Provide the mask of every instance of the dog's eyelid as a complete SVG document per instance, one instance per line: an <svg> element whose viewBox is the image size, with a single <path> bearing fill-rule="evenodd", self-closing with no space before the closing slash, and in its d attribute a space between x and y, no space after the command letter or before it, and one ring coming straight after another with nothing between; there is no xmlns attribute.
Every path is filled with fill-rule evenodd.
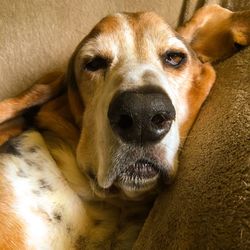
<svg viewBox="0 0 250 250"><path fill-rule="evenodd" d="M174 68L178 68L187 61L188 56L187 53L181 50L171 49L170 51L170 49L168 50L160 56L161 59L164 65L170 66Z"/></svg>
<svg viewBox="0 0 250 250"><path fill-rule="evenodd" d="M111 59L107 57L100 55L96 55L94 56L85 58L84 60L83 58L82 69L85 71L96 72L94 71L104 70L108 68L111 62Z"/></svg>

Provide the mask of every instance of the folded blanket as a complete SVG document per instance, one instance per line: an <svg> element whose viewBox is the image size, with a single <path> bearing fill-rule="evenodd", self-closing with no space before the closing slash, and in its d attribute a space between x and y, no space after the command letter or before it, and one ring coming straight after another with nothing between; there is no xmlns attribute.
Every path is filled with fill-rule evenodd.
<svg viewBox="0 0 250 250"><path fill-rule="evenodd" d="M250 135L249 123L250 113L249 103L250 97L250 69L249 65L250 57L250 47L215 67L217 72L217 80L211 94L204 105L194 126L190 133L180 157L180 167L176 182L159 197L154 206L133 249L250 249L250 157L250 145L249 141Z"/></svg>

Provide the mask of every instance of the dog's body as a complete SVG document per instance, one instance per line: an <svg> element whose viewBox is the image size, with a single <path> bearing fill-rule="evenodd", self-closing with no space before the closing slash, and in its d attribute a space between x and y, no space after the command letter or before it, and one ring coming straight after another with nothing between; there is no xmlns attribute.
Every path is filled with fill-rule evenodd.
<svg viewBox="0 0 250 250"><path fill-rule="evenodd" d="M1 192L7 190L9 204L5 204L5 209L1 211L1 231L2 241L6 240L5 246L1 241L3 249L111 249L131 249L132 245L136 238L150 207L151 201L130 202L117 199L101 200L92 193L87 179L82 178L76 163L73 150L63 141L48 134L43 136L35 131L28 131L6 145L6 153L1 158L1 176L5 178L1 180ZM16 215L11 222L11 214ZM6 202L5 198L0 202Z"/></svg>
<svg viewBox="0 0 250 250"><path fill-rule="evenodd" d="M17 115L24 108L32 106L28 100L34 100L34 104L41 104L56 95L55 99L43 105L34 119L34 125L39 131L29 130L1 146L0 177L0 230L2 237L0 241L0 248L7 249L131 249L133 244L148 213L154 198L164 183L170 183L176 173L178 148L184 140L203 102L206 98L215 80L213 68L208 63L202 64L183 39L173 31L155 13L145 13L129 14L125 13L110 16L102 20L78 46L70 61L68 71L64 78L54 81L48 85L36 85L22 97L3 102L0 110L15 104L19 109L15 112L5 112L0 121L4 121ZM22 119L17 130L15 124L2 137L2 142L23 130L24 124ZM43 91L45 87L54 91ZM6 131L6 127L1 130Z"/></svg>

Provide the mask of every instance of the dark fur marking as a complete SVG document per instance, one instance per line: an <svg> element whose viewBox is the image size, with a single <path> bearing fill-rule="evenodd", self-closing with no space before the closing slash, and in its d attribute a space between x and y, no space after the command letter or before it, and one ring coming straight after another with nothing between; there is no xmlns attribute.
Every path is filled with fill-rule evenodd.
<svg viewBox="0 0 250 250"><path fill-rule="evenodd" d="M75 248L78 250L84 250L86 247L86 240L84 236L80 235L76 241L75 244Z"/></svg>
<svg viewBox="0 0 250 250"><path fill-rule="evenodd" d="M42 195L40 194L42 193L38 190L32 190L32 193L38 196Z"/></svg>
<svg viewBox="0 0 250 250"><path fill-rule="evenodd" d="M94 220L93 224L95 225L93 226L98 226L102 224L103 221L101 220Z"/></svg>
<svg viewBox="0 0 250 250"><path fill-rule="evenodd" d="M31 153L33 153L38 152L36 151L40 148L37 146L33 146L31 147L27 150Z"/></svg>
<svg viewBox="0 0 250 250"><path fill-rule="evenodd" d="M92 170L90 169L89 168L86 172L87 175L90 179L95 180L96 178L96 177Z"/></svg>
<svg viewBox="0 0 250 250"><path fill-rule="evenodd" d="M38 179L39 187L40 189L44 189L50 191L52 191L53 190L51 186L46 180L42 179L40 179L39 181Z"/></svg>
<svg viewBox="0 0 250 250"><path fill-rule="evenodd" d="M42 169L43 168L39 165L37 165L35 166L37 170L41 171Z"/></svg>
<svg viewBox="0 0 250 250"><path fill-rule="evenodd" d="M40 106L34 106L29 108L28 108L23 111L23 115L22 115L24 118L26 122L26 126L29 128L34 126L34 119L38 112L39 112L40 108Z"/></svg>
<svg viewBox="0 0 250 250"><path fill-rule="evenodd" d="M38 205L37 211L44 219L50 222L52 222L52 219L51 219L49 214L43 207L39 206Z"/></svg>
<svg viewBox="0 0 250 250"><path fill-rule="evenodd" d="M28 164L30 166L32 166L36 164L32 161L28 159L25 159L26 164Z"/></svg>
<svg viewBox="0 0 250 250"><path fill-rule="evenodd" d="M72 231L72 229L70 225L67 225L66 230L69 235Z"/></svg>
<svg viewBox="0 0 250 250"><path fill-rule="evenodd" d="M25 163L31 167L35 168L40 171L43 169L41 165L38 163L28 159L25 159Z"/></svg>
<svg viewBox="0 0 250 250"><path fill-rule="evenodd" d="M17 148L19 145L19 140L17 139L14 139L10 140L3 144L0 148L0 153L11 154L17 156L21 156L21 154L19 150Z"/></svg>
<svg viewBox="0 0 250 250"><path fill-rule="evenodd" d="M61 222L62 220L62 215L60 213L56 212L53 213L53 217L57 222Z"/></svg>
<svg viewBox="0 0 250 250"><path fill-rule="evenodd" d="M16 175L23 178L27 178L28 177L27 173L26 173L21 169L19 168L16 174L18 174Z"/></svg>

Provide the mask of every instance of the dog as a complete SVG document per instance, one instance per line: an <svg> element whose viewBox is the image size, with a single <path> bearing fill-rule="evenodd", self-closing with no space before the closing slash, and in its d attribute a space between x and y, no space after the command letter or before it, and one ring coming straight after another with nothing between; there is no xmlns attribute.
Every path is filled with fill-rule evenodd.
<svg viewBox="0 0 250 250"><path fill-rule="evenodd" d="M215 5L201 8L189 22L175 32L158 16L153 12L130 13L120 13L108 16L101 20L77 47L69 62L67 72L63 75L53 74L42 80L19 96L5 100L0 103L1 141L0 156L0 230L1 234L0 249L131 249L157 194L167 185L171 184L177 171L178 151L215 81L215 72L210 63L231 55L240 47L249 44L249 18L244 14L234 13ZM223 37L232 35L230 46L226 46L216 36ZM237 23L231 26L233 19Z"/></svg>

